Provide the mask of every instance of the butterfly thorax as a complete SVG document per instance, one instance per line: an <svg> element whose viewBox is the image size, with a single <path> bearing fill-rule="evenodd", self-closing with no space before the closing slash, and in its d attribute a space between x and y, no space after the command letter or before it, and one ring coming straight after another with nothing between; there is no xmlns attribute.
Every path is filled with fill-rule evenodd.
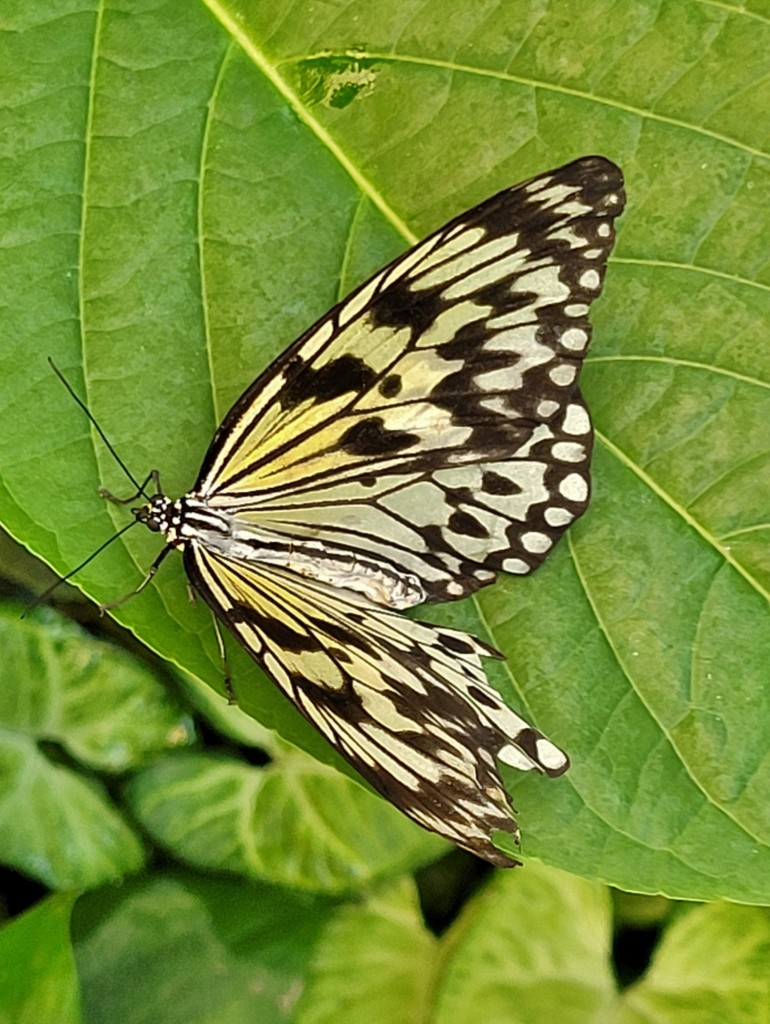
<svg viewBox="0 0 770 1024"><path fill-rule="evenodd" d="M183 548L190 544L199 545L226 560L243 563L273 565L338 588L362 594L377 604L402 610L421 603L426 599L426 593L417 576L405 573L383 560L342 549L310 537L288 537L210 505L205 499L191 493L173 501L160 493L134 512L137 519L153 531L162 533L170 547Z"/></svg>

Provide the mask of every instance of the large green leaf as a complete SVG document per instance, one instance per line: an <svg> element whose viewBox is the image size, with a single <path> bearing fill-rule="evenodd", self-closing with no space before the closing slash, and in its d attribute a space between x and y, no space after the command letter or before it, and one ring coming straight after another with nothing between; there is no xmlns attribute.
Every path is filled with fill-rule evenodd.
<svg viewBox="0 0 770 1024"><path fill-rule="evenodd" d="M231 758L200 754L168 756L136 774L127 784L127 798L137 819L158 843L194 867L230 871L300 890L333 894L359 889L379 879L417 868L445 853L447 843L424 831L363 787L295 749L278 752L272 764L259 769Z"/></svg>
<svg viewBox="0 0 770 1024"><path fill-rule="evenodd" d="M0 690L0 864L14 867L56 889L99 885L141 868L145 858L144 844L112 801L108 790L94 772L121 773L141 766L159 754L189 744L194 737L191 719L174 705L167 692L148 668L119 648L96 640L79 627L44 607L21 621L21 606L7 603L0 605L0 646L4 661Z"/></svg>
<svg viewBox="0 0 770 1024"><path fill-rule="evenodd" d="M528 853L637 890L770 902L770 717L767 713L770 643L768 530L770 407L767 343L770 171L765 144L770 27L764 7L644 0L634 3L509 0L493 5L430 0L328 5L164 2L93 6L78 0L40 2L8 10L0 63L5 80L1 285L6 318L0 357L0 512L10 531L61 571L72 567L127 518L95 495L98 483L124 494L131 487L44 363L48 353L64 368L136 475L158 466L169 494L189 488L216 424L238 393L275 354L351 285L414 238L504 185L584 153L603 152L626 170L630 202L600 305L585 388L599 431L594 507L532 580L505 580L451 614L469 628L484 629L509 658L501 686L573 756L573 770L557 784L529 778L515 785ZM156 585L120 610L119 617L160 653L220 687L221 667L206 611L188 603L180 566L166 564ZM131 533L81 573L77 581L98 600L114 599L134 586L157 550L157 538ZM236 688L244 708L322 757L329 752L242 656L235 656Z"/></svg>
<svg viewBox="0 0 770 1024"><path fill-rule="evenodd" d="M130 880L118 889L95 891L78 900L73 916L73 940L85 1021L129 1023L159 1019L188 1024L289 1021L306 1024L446 1024L480 1019L485 1024L539 1024L550 1019L572 1024L702 1024L766 1024L770 995L767 967L770 944L770 924L764 910L723 903L692 908L678 907L677 918L666 926L647 972L626 991L619 991L611 966L611 895L604 886L534 863L514 872L499 872L468 902L456 923L438 939L425 928L413 881L401 878L341 905L242 880L203 878L181 871Z"/></svg>
<svg viewBox="0 0 770 1024"><path fill-rule="evenodd" d="M84 1024L140 1024L161 1020L169 1024L240 1024L249 1020L265 1024L288 1024L293 1021L310 959L329 912L329 905L280 889L239 880L207 878L176 871L128 881L122 888L89 893L77 903L73 917L74 950L82 994Z"/></svg>
<svg viewBox="0 0 770 1024"><path fill-rule="evenodd" d="M0 928L0 1024L81 1024L79 992L69 932L70 916L75 896L58 894L40 902L33 908Z"/></svg>
<svg viewBox="0 0 770 1024"><path fill-rule="evenodd" d="M643 978L625 994L617 1024L646 1024L650 1021L675 1024L765 1024L770 1014L770 921L765 911L751 907L742 907L721 903L693 909L669 926L655 952L651 966Z"/></svg>

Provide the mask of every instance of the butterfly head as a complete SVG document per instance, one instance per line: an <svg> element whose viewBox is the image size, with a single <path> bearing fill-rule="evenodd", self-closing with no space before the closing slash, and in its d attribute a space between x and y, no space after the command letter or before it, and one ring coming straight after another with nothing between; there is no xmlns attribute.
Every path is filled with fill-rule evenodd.
<svg viewBox="0 0 770 1024"><path fill-rule="evenodd" d="M143 523L150 531L163 533L170 545L175 545L180 542L180 529L183 517L183 511L179 500L173 501L161 493L152 496L147 504L131 509L137 521Z"/></svg>

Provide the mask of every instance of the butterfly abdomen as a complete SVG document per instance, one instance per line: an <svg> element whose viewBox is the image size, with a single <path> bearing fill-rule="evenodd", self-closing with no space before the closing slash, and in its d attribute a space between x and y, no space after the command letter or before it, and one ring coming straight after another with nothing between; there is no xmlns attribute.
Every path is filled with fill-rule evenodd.
<svg viewBox="0 0 770 1024"><path fill-rule="evenodd" d="M399 570L385 560L379 560L306 536L286 536L259 525L257 513L238 516L215 507L194 495L188 495L174 502L159 495L140 512L139 519L164 534L168 542L176 547L188 543L198 545L245 565L271 565L330 586L361 594L376 604L397 609L412 607L426 600L426 591L417 577Z"/></svg>

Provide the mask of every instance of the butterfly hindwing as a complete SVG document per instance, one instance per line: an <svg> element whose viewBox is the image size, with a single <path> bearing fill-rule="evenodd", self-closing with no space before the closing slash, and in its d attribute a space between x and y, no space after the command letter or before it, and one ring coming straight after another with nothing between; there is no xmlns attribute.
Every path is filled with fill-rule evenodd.
<svg viewBox="0 0 770 1024"><path fill-rule="evenodd" d="M569 766L562 752L513 712L487 681L479 657L500 655L468 634L415 621L339 589L268 566L240 561L194 544L185 549L185 569L196 588L252 656L326 739L384 796L421 825L500 865L516 862L497 849L489 839L496 829L506 831L518 842L518 831L496 761L501 760L520 769L559 775Z"/></svg>

